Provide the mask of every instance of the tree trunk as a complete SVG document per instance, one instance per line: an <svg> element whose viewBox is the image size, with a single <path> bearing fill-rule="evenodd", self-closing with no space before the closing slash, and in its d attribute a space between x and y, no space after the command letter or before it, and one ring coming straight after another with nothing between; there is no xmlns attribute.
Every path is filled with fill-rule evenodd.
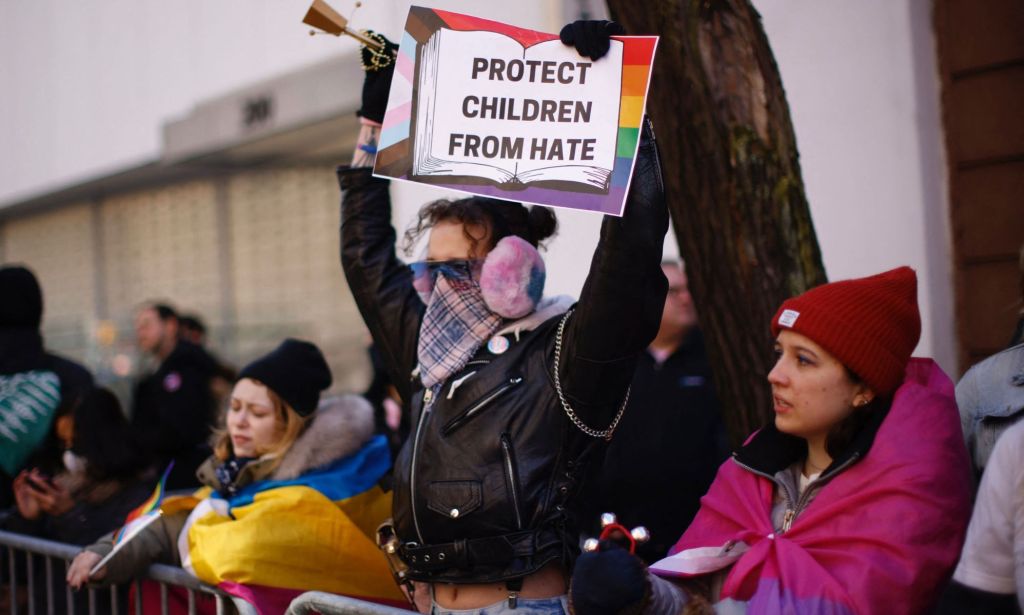
<svg viewBox="0 0 1024 615"><path fill-rule="evenodd" d="M734 446L772 417L770 388L765 380L774 360L769 323L782 300L827 281L802 183L795 138L779 73L756 10L748 0L660 0L648 3L607 0L612 14L630 33L660 35L647 107L656 129L673 224L704 333L727 427Z"/></svg>

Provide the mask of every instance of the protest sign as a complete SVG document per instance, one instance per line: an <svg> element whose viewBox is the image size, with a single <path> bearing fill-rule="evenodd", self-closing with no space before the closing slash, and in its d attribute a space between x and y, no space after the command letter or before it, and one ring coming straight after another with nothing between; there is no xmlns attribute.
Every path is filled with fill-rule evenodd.
<svg viewBox="0 0 1024 615"><path fill-rule="evenodd" d="M596 61L581 56L571 47L562 44L557 36L447 11L412 6L398 54L374 172L378 176L408 180L502 199L621 215L638 144L639 132L657 37L613 37L608 55Z"/></svg>

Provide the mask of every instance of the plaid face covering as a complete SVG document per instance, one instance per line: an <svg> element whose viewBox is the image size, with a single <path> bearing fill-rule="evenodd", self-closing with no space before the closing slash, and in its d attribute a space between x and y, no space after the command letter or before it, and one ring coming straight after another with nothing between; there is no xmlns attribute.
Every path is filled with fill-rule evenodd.
<svg viewBox="0 0 1024 615"><path fill-rule="evenodd" d="M501 317L491 311L485 304L480 287L468 272L458 272L445 269L439 272L421 325L418 346L418 355L420 376L424 386L430 387L442 382L463 368L482 344L496 332L502 321Z"/></svg>

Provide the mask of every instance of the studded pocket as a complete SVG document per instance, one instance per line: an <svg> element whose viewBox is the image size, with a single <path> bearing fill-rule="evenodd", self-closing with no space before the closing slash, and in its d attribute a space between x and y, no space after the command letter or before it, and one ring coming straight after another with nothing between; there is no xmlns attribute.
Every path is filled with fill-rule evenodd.
<svg viewBox="0 0 1024 615"><path fill-rule="evenodd" d="M482 491L480 481L470 480L460 481L434 481L429 484L427 496L427 508L448 518L457 519L471 513L480 507L482 503Z"/></svg>

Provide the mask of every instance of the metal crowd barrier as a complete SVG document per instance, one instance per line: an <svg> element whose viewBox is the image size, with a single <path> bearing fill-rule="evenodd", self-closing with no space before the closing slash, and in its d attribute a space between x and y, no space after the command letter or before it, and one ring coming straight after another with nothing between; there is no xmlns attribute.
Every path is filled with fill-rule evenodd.
<svg viewBox="0 0 1024 615"><path fill-rule="evenodd" d="M6 550L7 576L5 580L8 589L11 615L26 612L30 615L54 615L58 613L76 614L76 594L65 582L66 571L72 559L81 551L81 547L0 530L0 547ZM196 594L213 595L217 615L236 613L240 615L258 615L256 608L247 602L200 581L180 568L153 563L142 578L159 583L161 615L169 614L168 587L179 587L187 592L188 615L196 615ZM109 593L109 605L103 604L112 615L119 615L122 599L119 586L87 587L87 615L99 615L100 594ZM24 571L27 608L24 612L19 605L19 570ZM44 570L43 579L37 579L36 558L43 558ZM142 599L136 599L134 611L136 615L143 615ZM141 579L133 581L137 597L142 595ZM23 554L24 568L19 568L18 553ZM58 592L64 592L63 604L58 601ZM40 580L45 583L42 593L38 592ZM41 595L45 604L38 604ZM364 611L369 614L377 611Z"/></svg>
<svg viewBox="0 0 1024 615"><path fill-rule="evenodd" d="M373 604L350 598L322 592L305 592L292 601L285 615L309 615L313 614L326 615L409 615L411 611L399 609L383 605Z"/></svg>
<svg viewBox="0 0 1024 615"><path fill-rule="evenodd" d="M120 586L101 587L87 586L85 600L79 599L64 579L71 560L81 551L81 547L0 530L0 550L6 550L6 579L11 615L26 612L30 615L77 614L77 603L86 602L88 606L80 610L89 615L101 615L100 608L107 609L101 614L130 615L121 605L125 597ZM141 578L133 581L137 598L142 595L142 579L159 583L161 615L169 615L169 587L185 589L189 615L197 614L197 594L211 595L215 601L217 615L258 615L256 608L249 603L201 581L178 567L153 563ZM410 615L409 611L322 592L305 592L292 602L286 615L308 615L314 613L325 615ZM26 590L24 610L19 605L19 584L23 579ZM143 615L143 600L135 599L134 615ZM37 558L42 558L44 579L37 578ZM109 604L101 595L109 593ZM59 593L63 593L63 603L58 600ZM19 571L23 571L25 579L20 578ZM19 558L25 567L19 567Z"/></svg>

